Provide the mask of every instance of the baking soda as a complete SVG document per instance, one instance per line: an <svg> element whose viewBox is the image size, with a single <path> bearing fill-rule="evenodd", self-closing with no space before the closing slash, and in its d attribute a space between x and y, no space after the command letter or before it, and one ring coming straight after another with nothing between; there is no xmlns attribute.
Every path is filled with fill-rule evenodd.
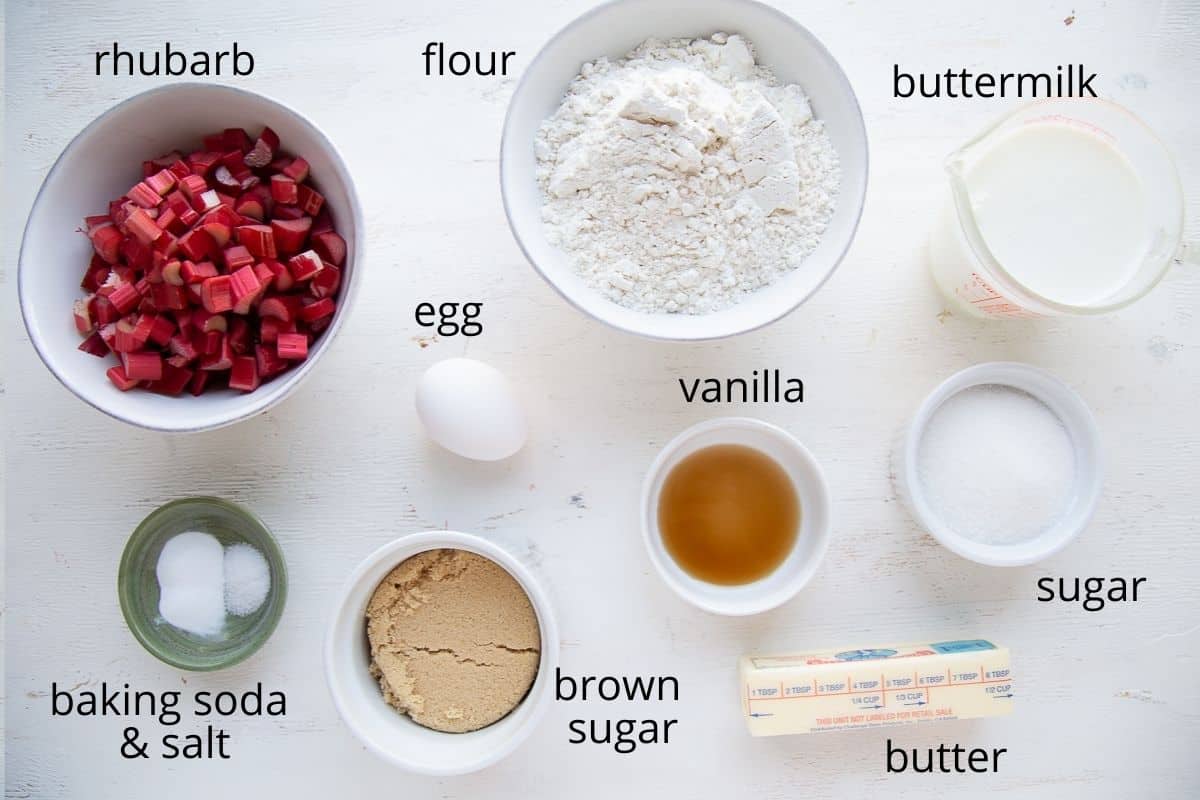
<svg viewBox="0 0 1200 800"><path fill-rule="evenodd" d="M200 636L215 636L222 632L228 615L245 616L258 611L270 590L270 568L262 553L247 543L237 543L225 549L216 537L206 532L190 531L175 535L165 543L156 564L156 575L159 587L159 613L165 622L181 630Z"/></svg>
<svg viewBox="0 0 1200 800"><path fill-rule="evenodd" d="M174 536L165 543L157 561L156 574L160 590L159 613L167 623L179 629L203 636L217 635L223 627L226 615L224 595L224 550L219 541L210 534L194 530Z"/></svg>
<svg viewBox="0 0 1200 800"><path fill-rule="evenodd" d="M948 398L932 415L917 448L918 472L923 494L934 514L960 536L985 544L1007 545L1033 540L1054 526L1068 507L1077 469L1071 438L1057 415L1044 403L1024 391L998 384L970 387Z"/></svg>

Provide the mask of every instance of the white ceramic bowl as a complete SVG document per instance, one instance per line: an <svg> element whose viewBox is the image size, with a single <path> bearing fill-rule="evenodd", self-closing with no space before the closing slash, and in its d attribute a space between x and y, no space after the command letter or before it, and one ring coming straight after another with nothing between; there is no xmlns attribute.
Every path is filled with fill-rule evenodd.
<svg viewBox="0 0 1200 800"><path fill-rule="evenodd" d="M1012 362L988 362L964 369L940 384L921 404L893 452L893 469L897 490L917 522L945 547L967 559L990 566L1021 566L1039 561L1063 549L1082 532L1094 514L1102 488L1099 437L1094 418L1083 400L1066 384L1049 373L1025 364ZM924 495L918 469L919 447L926 427L937 409L950 397L968 388L981 385L1003 385L1024 391L1041 401L1057 415L1069 434L1075 453L1076 477L1068 508L1056 525L1030 541L1002 545L981 543L965 537L946 525L931 508Z"/></svg>
<svg viewBox="0 0 1200 800"><path fill-rule="evenodd" d="M642 531L651 561L665 582L685 600L708 612L734 616L755 614L777 607L793 597L815 574L827 550L831 528L830 498L822 469L808 450L789 433L778 427L756 419L730 417L710 420L687 429L667 444L652 463L644 481L641 500ZM659 497L667 475L684 458L700 449L719 444L739 444L754 448L774 459L789 475L800 500L801 522L795 546L785 561L769 575L751 583L736 586L716 585L692 577L675 562L665 548L658 524Z"/></svg>
<svg viewBox="0 0 1200 800"><path fill-rule="evenodd" d="M360 277L364 224L350 173L331 141L312 123L284 104L244 90L215 84L175 83L128 98L97 118L71 141L47 175L29 216L20 253L19 276L20 303L30 340L47 367L66 387L95 408L130 424L163 431L196 431L220 427L262 412L283 399L310 373L330 345L349 311ZM140 165L144 159L177 149L199 148L202 136L227 127L244 127L254 135L265 124L278 132L284 149L310 161L314 185L323 193L337 229L348 245L337 309L333 321L311 349L307 361L249 394L226 390L171 398L144 391L121 392L108 381L104 372L117 362L111 357L99 358L76 350L82 339L72 324L71 304L84 295L78 287L93 251L88 238L79 232L85 216L104 213L110 200L120 196L141 178Z"/></svg>
<svg viewBox="0 0 1200 800"><path fill-rule="evenodd" d="M395 765L414 772L431 775L454 775L477 771L507 756L528 737L548 707L559 657L558 629L549 600L528 569L506 550L478 536L455 532L435 531L404 536L376 550L359 565L346 582L325 641L325 667L328 684L339 714L357 737L373 752ZM378 584L393 568L417 553L440 548L462 549L486 557L506 569L525 590L538 617L541 640L541 658L536 679L525 699L508 716L478 731L457 734L434 731L418 724L385 703L377 681L368 672L370 660L366 632L366 608Z"/></svg>
<svg viewBox="0 0 1200 800"><path fill-rule="evenodd" d="M501 148L501 188L506 213L516 240L531 264L566 300L585 313L615 328L655 339L698 340L725 337L752 330L779 319L808 299L830 276L851 245L865 199L868 167L867 139L863 120L854 91L836 61L809 31L780 11L752 0L615 0L589 11L554 36L527 68L509 104ZM647 38L700 37L719 31L741 34L755 46L759 62L771 68L782 82L799 84L809 96L817 119L822 120L841 160L841 188L836 211L817 249L794 271L729 308L706 315L654 314L626 309L585 284L573 270L565 254L550 244L541 225L541 194L535 179L534 137L538 128L557 108L569 83L576 77L583 62L601 56L619 59Z"/></svg>

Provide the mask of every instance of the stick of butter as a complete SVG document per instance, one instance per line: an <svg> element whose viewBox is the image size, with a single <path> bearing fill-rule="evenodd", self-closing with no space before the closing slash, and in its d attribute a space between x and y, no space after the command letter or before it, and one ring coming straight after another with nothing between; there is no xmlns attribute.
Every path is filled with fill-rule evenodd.
<svg viewBox="0 0 1200 800"><path fill-rule="evenodd" d="M752 737L889 726L921 721L976 718L1009 714L1012 708L1013 686L1009 650L984 640L973 639L783 656L745 656L739 661L743 712Z"/></svg>

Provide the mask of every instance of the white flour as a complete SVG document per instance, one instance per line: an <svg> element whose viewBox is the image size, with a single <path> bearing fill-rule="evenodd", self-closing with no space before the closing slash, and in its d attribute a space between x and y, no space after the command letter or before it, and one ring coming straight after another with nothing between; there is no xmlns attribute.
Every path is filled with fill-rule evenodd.
<svg viewBox="0 0 1200 800"><path fill-rule="evenodd" d="M709 39L660 41L651 38L618 62L603 58L584 64L557 111L543 124L536 137L537 178L544 195L543 220L550 242L565 251L586 283L622 305L642 311L704 314L730 306L744 296L797 268L816 247L834 211L840 175L837 155L800 86L781 86L770 71L755 64L752 47L739 36L716 34Z"/></svg>

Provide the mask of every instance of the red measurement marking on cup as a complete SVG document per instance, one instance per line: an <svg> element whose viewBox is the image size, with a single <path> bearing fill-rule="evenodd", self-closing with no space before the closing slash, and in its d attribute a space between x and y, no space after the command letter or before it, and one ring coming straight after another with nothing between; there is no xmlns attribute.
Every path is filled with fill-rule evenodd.
<svg viewBox="0 0 1200 800"><path fill-rule="evenodd" d="M982 312L989 315L1028 318L1032 318L1040 316L1011 302L1005 298L981 276L977 273L972 272L970 278L963 284L956 289L956 293L960 298L973 305Z"/></svg>

